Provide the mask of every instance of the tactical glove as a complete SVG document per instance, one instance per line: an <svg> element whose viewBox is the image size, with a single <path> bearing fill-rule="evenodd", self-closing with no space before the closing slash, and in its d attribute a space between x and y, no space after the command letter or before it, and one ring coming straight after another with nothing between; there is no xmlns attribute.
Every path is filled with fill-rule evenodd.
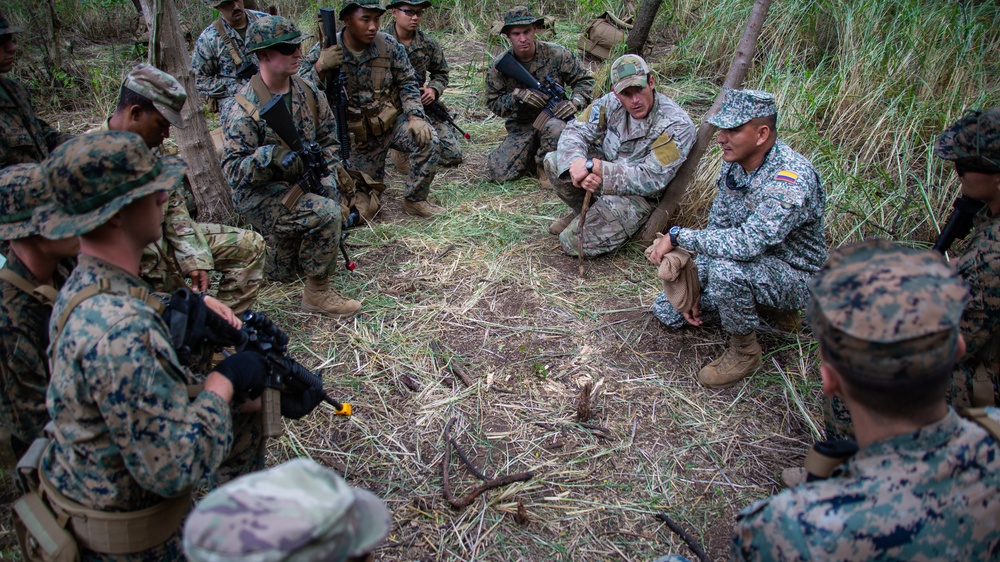
<svg viewBox="0 0 1000 562"><path fill-rule="evenodd" d="M545 106L549 98L546 94L534 89L515 88L513 95L516 100L523 104L533 108L540 109Z"/></svg>
<svg viewBox="0 0 1000 562"><path fill-rule="evenodd" d="M323 72L339 67L343 61L343 46L339 45L332 45L321 50L319 57L316 63L316 67L318 71Z"/></svg>
<svg viewBox="0 0 1000 562"><path fill-rule="evenodd" d="M408 126L408 131L416 143L421 147L426 147L430 145L432 141L433 130L429 124L420 117L409 119Z"/></svg>
<svg viewBox="0 0 1000 562"><path fill-rule="evenodd" d="M267 359L260 353L253 351L242 351L224 359L212 370L224 376L232 383L235 397L254 399L262 393L268 372Z"/></svg>
<svg viewBox="0 0 1000 562"><path fill-rule="evenodd" d="M557 104L552 111L554 117L563 120L568 120L574 116L578 109L572 100L566 100Z"/></svg>
<svg viewBox="0 0 1000 562"><path fill-rule="evenodd" d="M271 163L280 171L282 179L286 181L293 182L297 181L303 174L305 170L305 163L298 153L279 146L274 149Z"/></svg>

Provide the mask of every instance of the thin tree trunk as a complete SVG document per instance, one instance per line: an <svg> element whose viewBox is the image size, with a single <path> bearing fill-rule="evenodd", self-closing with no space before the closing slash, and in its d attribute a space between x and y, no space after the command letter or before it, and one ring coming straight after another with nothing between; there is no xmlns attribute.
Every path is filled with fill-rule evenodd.
<svg viewBox="0 0 1000 562"><path fill-rule="evenodd" d="M50 76L55 77L58 72L62 70L62 63L60 37L60 31L61 25L59 21L55 7L55 0L46 0L46 28L47 38L45 50L49 60L46 61Z"/></svg>
<svg viewBox="0 0 1000 562"><path fill-rule="evenodd" d="M653 241L657 233L665 230L680 201L687 190L704 154L708 147L716 130L713 125L704 120L698 130L696 140L686 160L681 166L655 209L639 235L639 240L646 244ZM771 0L756 0L737 48L734 60L723 85L733 88L739 88L747 76L760 32L771 4ZM717 113L723 101L723 95L721 91L705 117Z"/></svg>
<svg viewBox="0 0 1000 562"><path fill-rule="evenodd" d="M662 0L643 0L635 19L635 24L628 36L626 42L626 52L641 55Z"/></svg>
<svg viewBox="0 0 1000 562"><path fill-rule="evenodd" d="M203 113L203 102L196 88L189 56L180 23L175 0L138 0L142 3L143 13L150 30L150 61L157 67L178 78L188 93L188 98L182 112L186 128L173 130L177 139L180 155L188 164L188 176L198 210L199 222L230 223L234 215L231 190L222 173Z"/></svg>

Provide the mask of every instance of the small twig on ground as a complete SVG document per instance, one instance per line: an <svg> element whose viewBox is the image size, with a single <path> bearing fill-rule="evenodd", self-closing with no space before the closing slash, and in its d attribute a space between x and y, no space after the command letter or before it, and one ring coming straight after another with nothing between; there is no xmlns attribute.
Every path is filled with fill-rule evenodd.
<svg viewBox="0 0 1000 562"><path fill-rule="evenodd" d="M610 429L595 424L585 423L579 423L578 426L591 430L591 432L594 436L605 439L609 439L612 437L612 433Z"/></svg>
<svg viewBox="0 0 1000 562"><path fill-rule="evenodd" d="M452 250L454 249L455 245L454 243L451 243L442 251L436 256L430 260L430 263L433 263L444 257L446 255Z"/></svg>
<svg viewBox="0 0 1000 562"><path fill-rule="evenodd" d="M446 357L443 346L437 340L430 342L429 346L437 360L438 357L443 363L443 367L446 368L458 378L468 387L472 387L472 381L468 374L464 365L454 352L448 351L451 353Z"/></svg>
<svg viewBox="0 0 1000 562"><path fill-rule="evenodd" d="M582 388L578 399L576 421L584 422L590 419L591 413L590 402L590 398L593 387L593 382L587 381Z"/></svg>
<svg viewBox="0 0 1000 562"><path fill-rule="evenodd" d="M711 562L701 545L665 513L655 514L655 517L663 522L686 543L689 548L691 549L701 562Z"/></svg>
<svg viewBox="0 0 1000 562"><path fill-rule="evenodd" d="M419 392L420 388L419 384L411 377L405 374L401 374L399 377L405 386L414 392Z"/></svg>
<svg viewBox="0 0 1000 562"><path fill-rule="evenodd" d="M489 480L471 461L460 447L454 438L450 436L449 441L454 448L459 457L471 473L479 479L485 481Z"/></svg>
<svg viewBox="0 0 1000 562"><path fill-rule="evenodd" d="M522 500L518 498L517 505L517 511L514 518L517 523L521 525L526 525L529 521L528 515L525 507Z"/></svg>
<svg viewBox="0 0 1000 562"><path fill-rule="evenodd" d="M445 453L442 460L442 489L444 497L455 509L461 509L467 507L480 495L486 491L516 482L526 481L535 476L531 471L497 477L491 480L484 478L482 474L475 475L485 482L464 497L456 498L451 494L450 487L449 469L451 448L454 446L470 471L476 473L472 465L466 458L450 435L451 427L456 420L453 416L446 425L444 430L445 446Z"/></svg>

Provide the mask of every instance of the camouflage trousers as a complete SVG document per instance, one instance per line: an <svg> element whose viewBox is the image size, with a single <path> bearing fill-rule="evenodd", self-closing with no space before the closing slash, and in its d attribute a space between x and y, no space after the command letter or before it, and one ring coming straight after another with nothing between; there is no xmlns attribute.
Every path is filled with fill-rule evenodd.
<svg viewBox="0 0 1000 562"><path fill-rule="evenodd" d="M439 120L432 116L428 115L428 123L430 123L436 132L440 145L440 151L438 163L439 166L455 166L459 164L463 161L462 150L458 134L454 127L446 121Z"/></svg>
<svg viewBox="0 0 1000 562"><path fill-rule="evenodd" d="M328 277L335 272L342 224L340 206L337 200L310 193L304 194L290 211L280 200L291 188L286 182L270 184L267 188L250 190L235 190L234 203L241 216L257 230L273 238L267 261L267 275L280 282L292 282L303 274L314 277Z"/></svg>
<svg viewBox="0 0 1000 562"><path fill-rule="evenodd" d="M591 200L584 227L583 238L583 256L589 258L615 251L627 242L642 226L648 219L656 205L655 201L641 196L595 195ZM586 191L576 187L567 179L560 178L557 172L557 151L552 151L545 158L545 172L548 176L556 195L576 213L581 213ZM580 237L579 216L571 221L569 225L559 236L563 251L572 256L578 255Z"/></svg>
<svg viewBox="0 0 1000 562"><path fill-rule="evenodd" d="M556 150L559 138L566 124L563 120L552 118L547 121L541 130L534 129L531 124L507 123L507 135L500 144L487 155L487 169L490 180L498 182L511 181L527 175L534 174L547 154Z"/></svg>
<svg viewBox="0 0 1000 562"><path fill-rule="evenodd" d="M239 314L252 306L258 291L263 272L266 246L263 237L256 232L223 225L201 223L197 226L202 230L214 263L213 270L222 273L216 297ZM162 239L144 248L140 268L142 277L158 292L171 293L186 286L184 275L167 242Z"/></svg>
<svg viewBox="0 0 1000 562"><path fill-rule="evenodd" d="M427 199L440 157L440 143L436 134L432 135L432 143L425 147L418 146L408 131L408 121L406 116L402 115L397 120L392 130L378 137L370 138L365 143L356 143L352 145L349 162L344 165L348 168L361 171L378 181L383 181L387 154L390 148L397 150L409 156L409 168L404 190L404 197L413 201L422 201Z"/></svg>
<svg viewBox="0 0 1000 562"><path fill-rule="evenodd" d="M719 321L726 332L732 334L747 334L756 329L760 322L756 309L758 305L781 311L795 311L804 308L809 297L806 282L811 275L793 268L784 261L770 257L764 257L748 262L728 259L697 256L696 261L701 289L700 308L704 323ZM662 291L655 300L652 309L655 316L667 326L678 328L688 325L682 313L674 309Z"/></svg>

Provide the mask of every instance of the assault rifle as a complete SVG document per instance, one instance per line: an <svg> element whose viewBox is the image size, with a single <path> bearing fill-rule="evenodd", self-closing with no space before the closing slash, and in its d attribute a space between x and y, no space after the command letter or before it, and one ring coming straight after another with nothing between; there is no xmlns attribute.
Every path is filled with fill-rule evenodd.
<svg viewBox="0 0 1000 562"><path fill-rule="evenodd" d="M550 76L546 76L541 83L526 70L511 52L507 52L496 64L495 68L504 75L516 80L531 89L537 90L548 96L548 102L542 111L547 117L541 120L535 120L535 127L539 128L546 121L554 116L553 109L561 102L567 100L565 88Z"/></svg>
<svg viewBox="0 0 1000 562"><path fill-rule="evenodd" d="M245 60L241 66L236 70L235 77L241 80L246 81L250 80L259 70L257 65L249 60Z"/></svg>
<svg viewBox="0 0 1000 562"><path fill-rule="evenodd" d="M326 80L325 89L336 123L338 139L340 143L340 153L342 161L347 162L350 156L350 139L347 127L347 77L338 66L330 72ZM323 48L336 45L336 10L329 8L320 8L320 16L323 35Z"/></svg>
<svg viewBox="0 0 1000 562"><path fill-rule="evenodd" d="M260 109L260 116L265 122L291 150L295 151L304 162L305 170L297 183L303 191L327 197L327 193L322 184L322 179L331 173L322 149L315 141L304 142L296 128L284 100L284 94L276 94ZM360 221L360 213L355 206L349 209L349 217L343 228L349 228ZM348 257L345 245L345 237L342 236L339 245L342 254L345 260L345 267L351 271L355 270L354 263ZM341 196L341 204L348 204Z"/></svg>
<svg viewBox="0 0 1000 562"><path fill-rule="evenodd" d="M186 289L180 289L172 296L163 317L170 329L173 345L181 362L190 366L193 355L206 347L218 349L232 347L238 352L248 350L258 352L266 358L268 372L262 397L262 414L265 435L269 437L281 436L282 430L280 393L300 394L310 389L322 389L323 384L321 379L287 355L288 337L264 313L248 311L241 316L243 326L239 331L206 306L201 297ZM333 406L337 415L350 416L352 412L351 404L334 401L325 391L321 391L323 401Z"/></svg>
<svg viewBox="0 0 1000 562"><path fill-rule="evenodd" d="M467 140L471 140L471 136L460 128L453 119L448 110L438 101L436 100L432 103L424 107L425 111L429 116L448 123Z"/></svg>
<svg viewBox="0 0 1000 562"><path fill-rule="evenodd" d="M956 239L964 239L972 229L974 216L979 213L986 203L971 198L962 194L953 203L954 211L939 236L933 247L934 251L944 254Z"/></svg>

